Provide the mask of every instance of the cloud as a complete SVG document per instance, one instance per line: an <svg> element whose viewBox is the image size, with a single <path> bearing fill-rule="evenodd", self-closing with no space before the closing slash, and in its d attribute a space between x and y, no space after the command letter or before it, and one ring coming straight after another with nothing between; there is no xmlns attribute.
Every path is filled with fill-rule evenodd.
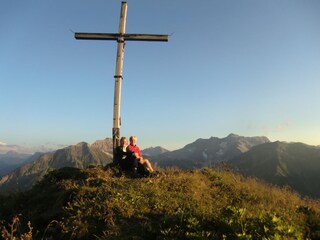
<svg viewBox="0 0 320 240"><path fill-rule="evenodd" d="M283 122L285 123L281 123L277 125L276 126L274 129L274 131L281 132L279 131L284 131L288 129L292 128L293 124L290 122Z"/></svg>
<svg viewBox="0 0 320 240"><path fill-rule="evenodd" d="M272 134L277 134L286 132L291 129L293 128L293 124L291 122L287 121L288 122L284 122L273 125L265 126L261 127L261 128L267 135Z"/></svg>
<svg viewBox="0 0 320 240"><path fill-rule="evenodd" d="M283 132L288 130L292 128L293 128L293 126L292 122L288 121L284 122L282 122L277 124L271 125L257 125L251 124L247 126L247 129L251 131L261 131L261 130L266 134L278 132Z"/></svg>
<svg viewBox="0 0 320 240"><path fill-rule="evenodd" d="M2 145L6 146L8 144L0 141L0 145Z"/></svg>

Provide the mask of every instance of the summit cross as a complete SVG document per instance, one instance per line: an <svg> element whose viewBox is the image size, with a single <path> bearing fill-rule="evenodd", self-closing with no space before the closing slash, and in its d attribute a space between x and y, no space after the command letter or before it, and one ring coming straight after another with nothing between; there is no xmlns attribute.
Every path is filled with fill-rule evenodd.
<svg viewBox="0 0 320 240"><path fill-rule="evenodd" d="M161 41L168 42L168 35L152 34L129 34L125 33L126 25L127 6L127 2L122 2L121 5L120 21L119 26L119 33L86 33L76 32L74 37L78 40L114 40L118 42L117 49L116 65L115 76L114 100L113 119L113 126L112 130L113 142L113 158L115 161L115 150L118 145L119 147L120 133L120 127L121 123L120 112L121 94L122 78L123 80L122 73L123 65L124 51L125 41Z"/></svg>

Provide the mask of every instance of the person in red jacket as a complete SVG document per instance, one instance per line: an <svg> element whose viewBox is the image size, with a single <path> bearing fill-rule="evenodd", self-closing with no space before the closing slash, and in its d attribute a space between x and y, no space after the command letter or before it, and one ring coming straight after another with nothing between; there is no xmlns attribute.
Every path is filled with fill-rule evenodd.
<svg viewBox="0 0 320 240"><path fill-rule="evenodd" d="M150 161L148 159L144 159L142 156L140 149L136 144L137 142L137 137L135 136L131 136L129 140L130 140L130 143L127 148L127 151L129 151L135 154L135 156L139 163L146 166L152 174L154 171L154 170L151 165Z"/></svg>

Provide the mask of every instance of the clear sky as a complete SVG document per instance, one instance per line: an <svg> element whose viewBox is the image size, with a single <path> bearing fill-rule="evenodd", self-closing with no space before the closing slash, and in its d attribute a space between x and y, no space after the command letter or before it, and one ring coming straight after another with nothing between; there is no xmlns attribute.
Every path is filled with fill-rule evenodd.
<svg viewBox="0 0 320 240"><path fill-rule="evenodd" d="M171 150L180 148L199 138L224 137L231 133L246 136L266 136L272 141L297 141L315 145L320 145L320 16L320 0L132 0L128 0L127 33L170 34L169 42L126 42L123 75L121 115L122 120L121 135L137 135L139 147L162 146ZM75 144L82 141L91 143L98 139L111 137L116 49L117 43L113 41L75 41L73 32L105 32L110 33L118 31L121 1L89 0L0 0L0 142L33 146L47 143L64 144Z"/></svg>

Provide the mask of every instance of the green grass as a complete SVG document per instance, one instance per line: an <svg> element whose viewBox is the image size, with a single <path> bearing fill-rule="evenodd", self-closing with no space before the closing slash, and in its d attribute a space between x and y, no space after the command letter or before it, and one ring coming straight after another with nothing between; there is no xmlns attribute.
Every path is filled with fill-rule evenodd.
<svg viewBox="0 0 320 240"><path fill-rule="evenodd" d="M174 169L161 170L159 176L155 178L132 179L124 176L119 177L116 168L109 167L105 169L94 167L84 170L69 168L52 171L38 184L30 191L12 196L2 196L0 200L0 219L4 220L2 224L2 231L10 232L10 225L13 216L19 216L20 220L18 230L14 233L17 239L22 239L23 234L30 233L30 226L26 223L31 222L33 239L45 239L51 235L54 239L308 239L320 239L320 203L314 200L302 199L296 194L288 189L272 187L251 178L245 178L227 171L220 171L212 168L190 171L185 171Z"/></svg>

